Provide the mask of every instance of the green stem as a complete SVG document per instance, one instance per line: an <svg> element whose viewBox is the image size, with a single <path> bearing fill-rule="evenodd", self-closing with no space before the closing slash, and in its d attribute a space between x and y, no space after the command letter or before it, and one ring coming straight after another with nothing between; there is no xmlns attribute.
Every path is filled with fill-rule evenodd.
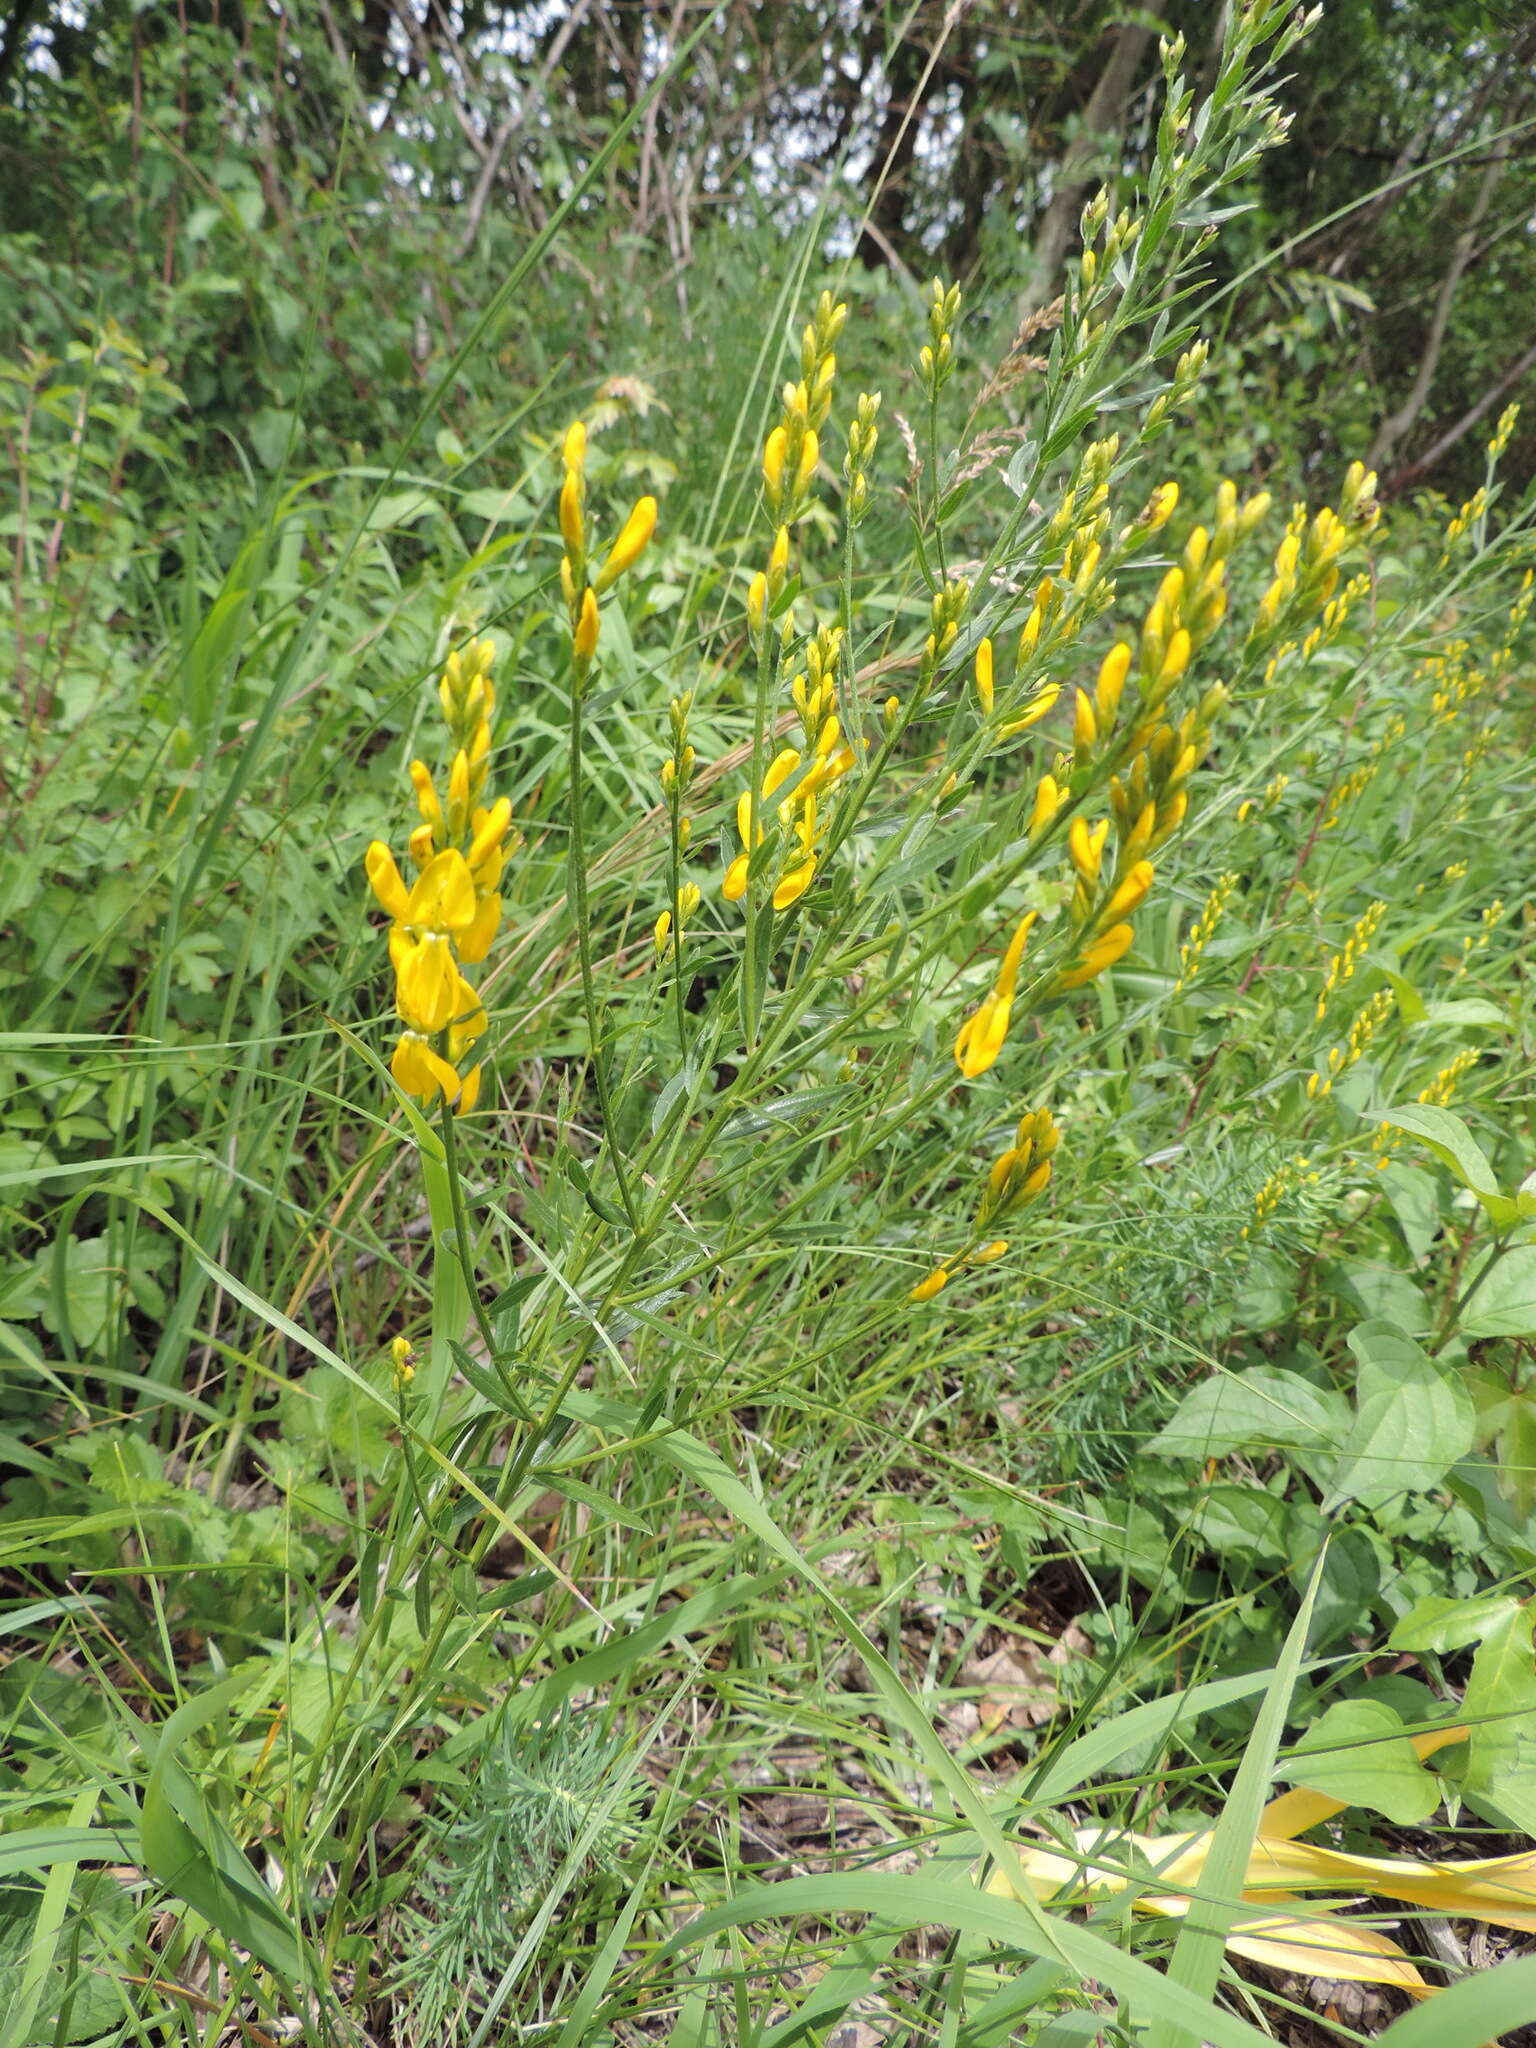
<svg viewBox="0 0 1536 2048"><path fill-rule="evenodd" d="M599 1028L588 909L582 793L584 696L589 667L588 660L574 654L572 668L570 746L570 798L571 810L568 867L568 894L575 917L583 1001L594 1081L610 1158L621 1200L632 1230L640 1230L639 1211L622 1161Z"/></svg>

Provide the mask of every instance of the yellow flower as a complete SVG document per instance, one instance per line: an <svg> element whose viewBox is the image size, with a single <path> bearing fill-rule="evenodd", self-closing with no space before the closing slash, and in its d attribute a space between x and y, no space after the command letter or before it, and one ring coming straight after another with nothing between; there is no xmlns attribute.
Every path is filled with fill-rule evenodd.
<svg viewBox="0 0 1536 2048"><path fill-rule="evenodd" d="M947 1286L951 1275L946 1267L940 1266L909 1290L909 1299L918 1302L925 1302L933 1298Z"/></svg>
<svg viewBox="0 0 1536 2048"><path fill-rule="evenodd" d="M596 596L589 587L583 594L580 612L573 637L573 646L576 657L583 662L590 661L597 647L599 634L599 615Z"/></svg>
<svg viewBox="0 0 1536 2048"><path fill-rule="evenodd" d="M462 1083L455 1069L415 1032L407 1031L402 1036L391 1059L390 1068L392 1075L408 1095L429 1103L440 1094L451 1104L457 1101L462 1092Z"/></svg>
<svg viewBox="0 0 1536 2048"><path fill-rule="evenodd" d="M977 647L975 661L975 677L977 694L983 715L990 716L994 706L994 678L992 641L985 637Z"/></svg>
<svg viewBox="0 0 1536 2048"><path fill-rule="evenodd" d="M1054 988L1059 992L1086 985L1121 958L1133 942L1134 930L1128 922L1112 927L1089 946L1078 966L1057 976Z"/></svg>
<svg viewBox="0 0 1536 2048"><path fill-rule="evenodd" d="M595 588L600 593L608 589L622 573L634 564L649 543L655 529L657 518L657 500L652 496L644 496L636 503L617 538L597 579Z"/></svg>
<svg viewBox="0 0 1536 2048"><path fill-rule="evenodd" d="M976 1078L994 1065L1007 1035L1019 969L1026 943L1037 914L1032 911L1024 917L1011 938L993 988L975 1012L962 1025L955 1041L954 1057L966 1079Z"/></svg>

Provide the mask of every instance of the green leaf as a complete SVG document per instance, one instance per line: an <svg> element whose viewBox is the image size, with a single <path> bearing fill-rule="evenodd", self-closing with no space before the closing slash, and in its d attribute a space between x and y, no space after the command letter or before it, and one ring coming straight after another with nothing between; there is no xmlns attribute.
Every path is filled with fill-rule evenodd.
<svg viewBox="0 0 1536 2048"><path fill-rule="evenodd" d="M190 1906L228 1941L245 1948L276 1973L292 1981L306 1980L305 1952L294 1927L274 1896L264 1887L236 1841L207 1802L199 1785L180 1760L179 1752L197 1729L229 1708L253 1689L251 1673L242 1671L206 1692L190 1698L170 1716L157 1737L143 1737L154 1752L139 1825L142 1866L163 1886Z"/></svg>
<svg viewBox="0 0 1536 2048"><path fill-rule="evenodd" d="M1512 1199L1500 1193L1492 1166L1462 1119L1447 1109L1414 1102L1384 1112L1380 1120L1418 1136L1464 1185L1475 1194L1498 1228L1509 1228L1519 1213Z"/></svg>
<svg viewBox="0 0 1536 2048"><path fill-rule="evenodd" d="M1289 1763L1278 1774L1296 1785L1378 1812L1397 1825L1413 1825L1426 1820L1441 1802L1441 1779L1419 1760L1399 1715L1385 1703L1367 1698L1337 1701L1303 1734Z"/></svg>
<svg viewBox="0 0 1536 2048"><path fill-rule="evenodd" d="M1536 1243L1511 1247L1496 1258L1487 1278L1476 1287L1458 1321L1458 1328L1469 1338L1536 1336Z"/></svg>
<svg viewBox="0 0 1536 2048"><path fill-rule="evenodd" d="M1511 1603L1508 1613L1489 1627L1476 1654L1463 1698L1460 1717L1470 1728L1468 1761L1461 1789L1469 1802L1496 1824L1512 1825L1529 1835L1536 1835L1536 1673L1532 1653L1533 1608L1527 1603Z"/></svg>
<svg viewBox="0 0 1536 2048"><path fill-rule="evenodd" d="M1214 1999L1221 1975L1227 1929L1233 1905L1241 1899L1245 1874L1274 1774L1278 1750L1307 1643L1313 1607L1327 1554L1325 1548L1319 1555L1309 1584L1291 1627L1210 1842L1201 1877L1201 1889L1180 1926L1168 1970L1169 1980L1207 2001ZM1194 2031L1171 2015L1160 2015L1151 2033L1152 2048L1195 2048L1208 2038L1204 2028Z"/></svg>
<svg viewBox="0 0 1536 2048"><path fill-rule="evenodd" d="M1332 1449L1342 1442L1350 1425L1344 1401L1332 1391L1318 1388L1296 1374L1262 1366L1239 1374L1220 1374L1201 1383L1184 1396L1171 1419L1146 1448L1159 1456L1203 1459L1251 1447L1287 1446L1305 1449Z"/></svg>
<svg viewBox="0 0 1536 2048"><path fill-rule="evenodd" d="M1405 1492L1424 1492L1438 1484L1450 1466L1470 1450L1475 1432L1475 1414L1470 1394L1458 1375L1436 1364L1414 1339L1390 1323L1374 1321L1361 1324L1348 1339L1359 1363L1356 1421L1342 1449L1323 1508L1327 1513L1352 1500L1374 1508Z"/></svg>
<svg viewBox="0 0 1536 2048"><path fill-rule="evenodd" d="M1465 1599L1434 1595L1419 1599L1394 1627L1387 1641L1390 1649L1407 1652L1454 1652L1481 1641L1491 1630L1503 1626L1520 1605L1512 1595L1489 1594Z"/></svg>
<svg viewBox="0 0 1536 2048"><path fill-rule="evenodd" d="M1377 2037L1376 2048L1483 2048L1507 2031L1527 2023L1536 2006L1536 1958L1526 1957L1502 1963L1455 1981L1429 2001L1404 2014Z"/></svg>

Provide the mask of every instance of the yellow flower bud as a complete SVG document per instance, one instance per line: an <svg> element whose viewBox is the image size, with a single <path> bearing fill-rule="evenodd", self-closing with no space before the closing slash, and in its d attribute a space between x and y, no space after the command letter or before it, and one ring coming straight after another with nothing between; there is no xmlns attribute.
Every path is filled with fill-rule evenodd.
<svg viewBox="0 0 1536 2048"><path fill-rule="evenodd" d="M1085 757L1091 750L1097 737L1098 730L1092 703L1086 692L1079 688L1075 691L1073 725L1073 739L1074 749L1079 758Z"/></svg>
<svg viewBox="0 0 1536 2048"><path fill-rule="evenodd" d="M1008 1249L1008 1240L996 1239L982 1246L971 1255L971 1262L975 1264L989 1264L1004 1256Z"/></svg>
<svg viewBox="0 0 1536 2048"><path fill-rule="evenodd" d="M918 1302L925 1302L933 1298L947 1286L951 1275L946 1267L940 1266L909 1291L909 1299Z"/></svg>
<svg viewBox="0 0 1536 2048"><path fill-rule="evenodd" d="M597 580L596 589L600 593L610 587L622 573L633 565L648 544L654 532L657 518L657 500L648 494L637 501L613 546Z"/></svg>
<svg viewBox="0 0 1536 2048"><path fill-rule="evenodd" d="M1030 822L1030 838L1036 837L1046 829L1054 819L1061 806L1062 796L1054 777L1047 773L1042 778L1037 790Z"/></svg>
<svg viewBox="0 0 1536 2048"><path fill-rule="evenodd" d="M579 471L584 464L587 442L587 429L582 421L576 420L568 427L563 440L562 455L565 466L569 471Z"/></svg>
<svg viewBox="0 0 1536 2048"><path fill-rule="evenodd" d="M983 638L976 651L975 670L976 689L983 716L991 716L994 704L994 674L992 641L988 638Z"/></svg>
<svg viewBox="0 0 1536 2048"><path fill-rule="evenodd" d="M582 507L582 482L579 470L567 470L559 499L559 525L566 548L571 556L580 559L585 549L585 531Z"/></svg>
<svg viewBox="0 0 1536 2048"><path fill-rule="evenodd" d="M807 429L803 437L796 474L795 485L797 496L807 490L813 477L819 458L819 446L817 436L813 430Z"/></svg>
<svg viewBox="0 0 1536 2048"><path fill-rule="evenodd" d="M1099 669L1095 692L1095 711L1099 726L1105 730L1113 723L1129 669L1131 654L1130 646L1123 642L1116 645L1105 657Z"/></svg>
<svg viewBox="0 0 1536 2048"><path fill-rule="evenodd" d="M1170 638L1159 669L1158 679L1159 685L1167 685L1177 680L1187 668L1191 651L1190 634L1181 626Z"/></svg>
<svg viewBox="0 0 1536 2048"><path fill-rule="evenodd" d="M782 489L783 475L787 452L787 435L783 426L777 426L769 434L765 444L763 460L763 474L766 491L771 504L776 504Z"/></svg>
<svg viewBox="0 0 1536 2048"><path fill-rule="evenodd" d="M599 612L595 593L589 587L583 594L580 613L573 637L573 647L576 658L583 663L590 661L597 647L599 634Z"/></svg>
<svg viewBox="0 0 1536 2048"><path fill-rule="evenodd" d="M1113 923L1129 916L1143 903L1153 884L1155 873L1152 863L1143 859L1135 862L1111 896L1101 915L1104 922Z"/></svg>
<svg viewBox="0 0 1536 2048"><path fill-rule="evenodd" d="M762 634L766 622L768 599L767 577L761 572L756 572L749 586L747 601L747 610L749 629L755 639Z"/></svg>

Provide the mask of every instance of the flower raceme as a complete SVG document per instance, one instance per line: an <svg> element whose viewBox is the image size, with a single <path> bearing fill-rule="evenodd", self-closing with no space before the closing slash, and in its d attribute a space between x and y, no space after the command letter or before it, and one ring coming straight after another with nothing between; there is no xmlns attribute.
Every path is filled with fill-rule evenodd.
<svg viewBox="0 0 1536 2048"><path fill-rule="evenodd" d="M427 764L413 759L408 773L421 821L408 837L408 857L416 878L408 884L390 848L380 840L369 844L364 867L373 896L391 920L388 943L395 979L395 1010L405 1028L391 1058L391 1073L408 1094L429 1104L440 1096L463 1114L478 1100L482 1066L463 1062L487 1028L484 1007L462 969L486 959L503 911L499 885L509 849L511 807L505 796L484 803L496 698L491 672L495 644L484 638L450 655L439 685L439 702L452 750L445 801Z"/></svg>
<svg viewBox="0 0 1536 2048"><path fill-rule="evenodd" d="M579 419L568 427L562 441L563 479L558 502L558 519L564 550L561 563L561 586L566 603L575 658L584 670L596 653L600 628L599 598L640 558L654 534L657 520L657 500L648 494L636 501L594 580L589 575L589 538L586 514L587 429Z"/></svg>
<svg viewBox="0 0 1536 2048"><path fill-rule="evenodd" d="M1007 1253L1009 1240L989 1235L997 1224L1040 1199L1053 1176L1052 1160L1060 1142L1060 1131L1049 1108L1025 1112L1017 1124L1013 1143L995 1160L987 1176L967 1243L909 1290L909 1299L924 1303L941 1293L959 1268L990 1265Z"/></svg>

